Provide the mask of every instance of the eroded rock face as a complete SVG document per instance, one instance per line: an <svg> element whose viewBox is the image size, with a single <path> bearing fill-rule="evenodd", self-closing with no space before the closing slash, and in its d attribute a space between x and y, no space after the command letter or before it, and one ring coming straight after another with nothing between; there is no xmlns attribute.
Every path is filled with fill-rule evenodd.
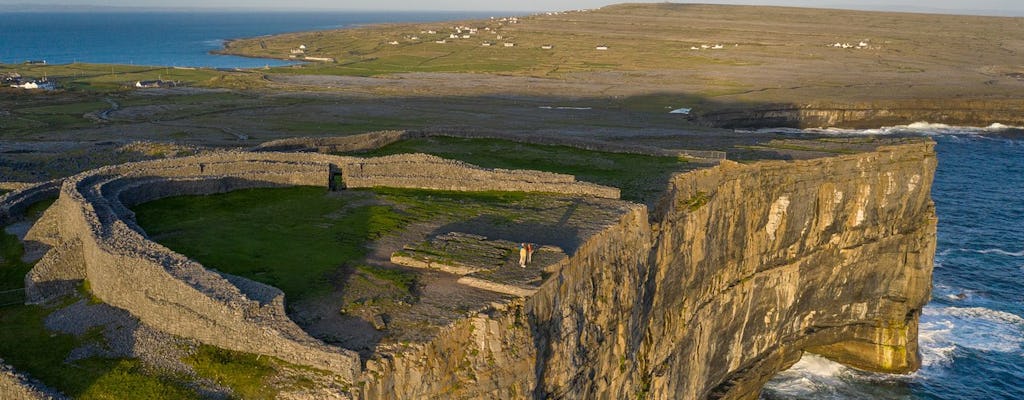
<svg viewBox="0 0 1024 400"><path fill-rule="evenodd" d="M917 351L917 323L921 308L929 299L936 221L929 193L936 161L931 142L880 148L871 153L795 162L729 163L676 176L660 206L650 215L641 205L626 212L617 224L588 239L533 296L504 310L478 315L456 324L432 344L389 359L370 362L363 378L366 398L443 396L458 398L488 396L506 398L643 398L676 399L755 397L769 377L795 363L805 349L862 369L900 373L912 371L921 365ZM489 326L486 330L472 330L473 324ZM529 335L522 334L523 324L529 325Z"/></svg>

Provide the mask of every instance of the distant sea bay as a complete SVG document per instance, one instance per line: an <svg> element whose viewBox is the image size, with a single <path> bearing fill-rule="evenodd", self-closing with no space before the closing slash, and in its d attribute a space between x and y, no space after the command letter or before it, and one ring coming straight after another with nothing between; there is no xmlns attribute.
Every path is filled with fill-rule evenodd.
<svg viewBox="0 0 1024 400"><path fill-rule="evenodd" d="M485 18L503 14L475 12L53 12L0 12L0 63L17 64L32 60L43 60L50 64L64 64L72 62L224 68L251 68L291 64L287 61L209 54L221 48L226 40L291 32L335 29L377 23L426 22Z"/></svg>

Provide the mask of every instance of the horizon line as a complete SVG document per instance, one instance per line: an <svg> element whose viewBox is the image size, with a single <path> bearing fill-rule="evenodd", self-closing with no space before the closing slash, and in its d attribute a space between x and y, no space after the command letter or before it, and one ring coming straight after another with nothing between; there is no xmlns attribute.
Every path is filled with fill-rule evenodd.
<svg viewBox="0 0 1024 400"><path fill-rule="evenodd" d="M457 9L453 8L431 9L388 9L311 7L305 8L266 6L247 7L243 6L218 6L214 7L192 6L171 7L165 6L135 6L52 4L10 3L0 1L0 6L14 8L0 11L0 13L76 12L250 12L254 13L271 12L292 12L296 13L311 12L391 13L494 13L498 15L513 14L575 11L580 9ZM821 5L811 6L717 3L710 1L670 3L678 4L734 6L753 7L770 7L820 9L890 13L903 13L1016 18L1024 17L1024 10L1018 11L983 9L970 9L960 10L937 7L897 7L890 9L863 7ZM603 8L603 6L586 9L589 10ZM614 3L607 5L626 4L632 3Z"/></svg>

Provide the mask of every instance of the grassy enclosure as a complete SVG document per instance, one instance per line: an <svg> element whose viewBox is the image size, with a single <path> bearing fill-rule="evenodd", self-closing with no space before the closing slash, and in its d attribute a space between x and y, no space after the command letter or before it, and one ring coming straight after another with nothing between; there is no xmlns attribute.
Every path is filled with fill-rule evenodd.
<svg viewBox="0 0 1024 400"><path fill-rule="evenodd" d="M512 213L498 206L507 203L520 204L529 201L529 196L519 193L462 193L396 189L380 189L373 191L355 191L353 195L332 194L319 187L295 187L291 188L241 190L218 195L173 197L139 205L134 208L138 222L153 239L214 269L246 277L282 289L290 302L322 295L333 289L334 278L356 270L390 282L400 289L411 290L415 279L405 274L368 267L359 263L367 253L366 244L411 223L439 218L454 220L485 214Z"/></svg>

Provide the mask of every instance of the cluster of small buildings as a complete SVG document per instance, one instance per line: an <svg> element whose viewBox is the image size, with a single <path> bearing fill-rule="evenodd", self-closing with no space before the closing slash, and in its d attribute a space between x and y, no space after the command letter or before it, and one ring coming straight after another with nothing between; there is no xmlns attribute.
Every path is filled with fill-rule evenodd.
<svg viewBox="0 0 1024 400"><path fill-rule="evenodd" d="M8 87L30 90L55 90L57 87L56 82L50 81L46 78L25 80L18 72L8 72L0 76L0 83Z"/></svg>
<svg viewBox="0 0 1024 400"><path fill-rule="evenodd" d="M303 44L298 47L299 48L292 49L291 48L289 57L292 58L300 58L305 56L305 50L308 48Z"/></svg>
<svg viewBox="0 0 1024 400"><path fill-rule="evenodd" d="M481 28L466 26L454 26L452 28L453 32L449 33L447 37L443 37L435 40L434 42L438 44L444 44L449 43L449 40L470 39L481 31L491 31L490 27L485 27ZM438 34L438 31L434 30L424 30L419 33L429 35ZM420 39L416 36L411 36L407 39L415 41ZM484 42L483 46L487 47L493 45L493 42ZM388 44L398 44L398 41L392 41ZM501 40L502 36L498 35L496 39ZM497 34L497 31L492 31L493 33Z"/></svg>
<svg viewBox="0 0 1024 400"><path fill-rule="evenodd" d="M156 80L147 80L143 81L137 81L134 85L135 88L166 88L173 87L177 86L177 82L172 81Z"/></svg>
<svg viewBox="0 0 1024 400"><path fill-rule="evenodd" d="M854 45L850 43L841 42L837 42L826 45L829 47L847 49L865 49L869 47L869 44L865 41L860 41L858 44Z"/></svg>
<svg viewBox="0 0 1024 400"><path fill-rule="evenodd" d="M289 58L305 60L306 61L334 62L335 62L335 58L323 57L316 57L310 56L306 54L307 46L302 43L298 48L292 49L291 48Z"/></svg>
<svg viewBox="0 0 1024 400"><path fill-rule="evenodd" d="M691 45L690 50L720 50L725 48L725 45L719 44L710 45L708 44L703 44L698 47L699 46L692 46ZM734 47L739 47L739 44L734 44Z"/></svg>
<svg viewBox="0 0 1024 400"><path fill-rule="evenodd" d="M504 17L496 19L495 17L491 17L491 20L495 20L499 22L513 24L518 24L519 22L519 18L517 17Z"/></svg>

